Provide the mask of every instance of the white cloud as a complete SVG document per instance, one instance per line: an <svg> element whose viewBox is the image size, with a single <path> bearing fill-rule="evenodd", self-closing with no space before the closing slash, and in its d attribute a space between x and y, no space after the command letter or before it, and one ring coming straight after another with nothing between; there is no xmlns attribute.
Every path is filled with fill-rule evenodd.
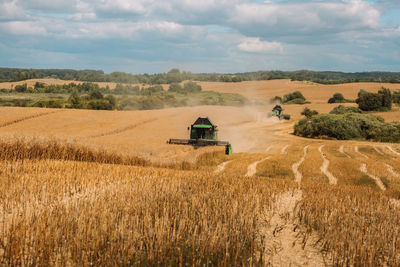
<svg viewBox="0 0 400 267"><path fill-rule="evenodd" d="M274 42L262 41L258 38L245 38L238 46L239 49L246 52L263 53L268 53L277 52L282 53L283 51L283 46L282 44L278 42Z"/></svg>
<svg viewBox="0 0 400 267"><path fill-rule="evenodd" d="M26 21L12 21L10 22L6 22L0 23L0 32L5 32L9 34L16 35L46 35L47 33L46 29L43 27L32 22Z"/></svg>
<svg viewBox="0 0 400 267"><path fill-rule="evenodd" d="M380 13L372 4L358 0L350 1L322 2L273 3L247 3L236 5L234 13L229 20L232 26L238 29L244 34L267 37L272 34L279 35L301 35L305 33L311 33L318 34L319 32L330 33L353 30L371 29L379 27Z"/></svg>
<svg viewBox="0 0 400 267"><path fill-rule="evenodd" d="M7 0L0 3L0 21L15 20L27 19L23 9L17 6L17 1L15 0L11 1L7 1Z"/></svg>

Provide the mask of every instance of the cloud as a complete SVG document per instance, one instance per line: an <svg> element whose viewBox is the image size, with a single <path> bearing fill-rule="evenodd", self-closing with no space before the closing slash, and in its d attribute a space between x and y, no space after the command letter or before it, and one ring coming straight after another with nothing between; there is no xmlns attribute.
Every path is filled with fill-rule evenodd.
<svg viewBox="0 0 400 267"><path fill-rule="evenodd" d="M246 3L237 5L233 14L230 19L231 25L236 28L242 33L246 35L267 37L271 35L299 35L322 32L325 33L335 33L343 31L373 29L379 27L380 14L379 10L369 3L358 0L351 1L321 2L277 3Z"/></svg>
<svg viewBox="0 0 400 267"><path fill-rule="evenodd" d="M0 21L25 20L27 17L24 12L24 10L17 5L17 1L16 0L10 1L4 0L6 1L0 2Z"/></svg>
<svg viewBox="0 0 400 267"><path fill-rule="evenodd" d="M278 42L274 42L262 41L258 38L245 38L238 46L239 49L246 52L263 53L268 53L277 52L282 53L283 51L283 45Z"/></svg>
<svg viewBox="0 0 400 267"><path fill-rule="evenodd" d="M399 58L400 29L396 19L391 19L390 26L384 23L384 17L397 15L387 11L389 7L398 6L399 1L329 0L258 1L254 0L172 0L165 1L145 0L0 0L0 45L3 65L7 66L13 57L23 63L25 59L18 54L18 50L39 55L57 55L58 60L50 62L57 68L62 68L63 58L69 67L77 62L83 66L99 69L144 72L166 71L166 67L190 67L192 71L208 72L213 71L232 72L265 69L294 69L298 68L352 70L373 68L378 69L400 69L400 63L393 60ZM41 59L33 56L37 61L38 67ZM9 54L13 56L2 57Z"/></svg>

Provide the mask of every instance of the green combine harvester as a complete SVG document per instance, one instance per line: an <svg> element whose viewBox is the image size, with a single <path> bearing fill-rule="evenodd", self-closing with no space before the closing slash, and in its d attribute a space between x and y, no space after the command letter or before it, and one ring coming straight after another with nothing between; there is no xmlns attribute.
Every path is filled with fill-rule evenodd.
<svg viewBox="0 0 400 267"><path fill-rule="evenodd" d="M225 155L232 155L232 147L230 143L226 141L218 141L218 130L216 125L213 125L209 118L203 118L199 117L188 129L190 132L190 139L171 139L167 142L168 144L187 145L191 145L195 147L195 148L203 146L225 146Z"/></svg>
<svg viewBox="0 0 400 267"><path fill-rule="evenodd" d="M272 111L273 112L269 113L269 117L270 117L274 116L279 118L279 120L285 119L283 120L290 120L290 115L288 114L283 114L283 109L280 105L276 105L272 110Z"/></svg>

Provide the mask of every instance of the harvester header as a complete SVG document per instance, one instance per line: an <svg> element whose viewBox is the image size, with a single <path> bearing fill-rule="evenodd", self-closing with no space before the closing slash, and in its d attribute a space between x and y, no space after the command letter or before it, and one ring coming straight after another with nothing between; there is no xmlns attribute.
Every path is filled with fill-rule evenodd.
<svg viewBox="0 0 400 267"><path fill-rule="evenodd" d="M212 123L208 117L204 118L200 117L187 129L190 131L190 139L171 139L166 143L170 144L187 145L191 145L195 147L204 146L225 146L225 154L230 155L232 152L232 148L230 143L226 141L218 141L218 127Z"/></svg>

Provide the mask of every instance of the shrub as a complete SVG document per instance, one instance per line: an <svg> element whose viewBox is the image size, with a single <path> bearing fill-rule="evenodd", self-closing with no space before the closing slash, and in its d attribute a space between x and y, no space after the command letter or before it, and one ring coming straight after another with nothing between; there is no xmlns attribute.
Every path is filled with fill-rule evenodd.
<svg viewBox="0 0 400 267"><path fill-rule="evenodd" d="M170 84L168 91L170 92L183 93L184 93L183 87L178 83L174 83Z"/></svg>
<svg viewBox="0 0 400 267"><path fill-rule="evenodd" d="M301 102L300 100L304 100L302 101L305 102L305 98L300 91L295 91L295 92L284 95L283 99L283 103L287 103L292 102L295 100L297 101L294 102ZM297 100L298 98L299 100Z"/></svg>
<svg viewBox="0 0 400 267"><path fill-rule="evenodd" d="M15 87L15 91L20 92L26 92L27 90L27 84L25 83L21 85L16 85Z"/></svg>
<svg viewBox="0 0 400 267"><path fill-rule="evenodd" d="M395 91L392 96L393 100L394 103L399 104L400 104L400 89L399 91Z"/></svg>
<svg viewBox="0 0 400 267"><path fill-rule="evenodd" d="M301 113L301 115L303 115L307 117L307 118L311 118L313 116L318 114L318 111L309 109L307 106Z"/></svg>
<svg viewBox="0 0 400 267"><path fill-rule="evenodd" d="M330 114L338 114L355 113L363 113L361 112L363 111L356 107L348 107L341 105L340 105L336 107L331 111L330 110Z"/></svg>
<svg viewBox="0 0 400 267"><path fill-rule="evenodd" d="M114 108L113 106L108 100L104 99L96 99L88 102L87 106L89 109L100 110L111 110Z"/></svg>
<svg viewBox="0 0 400 267"><path fill-rule="evenodd" d="M202 91L202 87L196 83L194 82L190 81L185 83L184 84L184 88L183 86L184 91L191 93L200 92Z"/></svg>
<svg viewBox="0 0 400 267"><path fill-rule="evenodd" d="M313 117L300 120L294 127L294 133L297 135L307 137L319 137L326 136L342 140L359 139L386 142L400 142L400 123L385 123L382 117L352 113L346 114L322 114L313 116Z"/></svg>

